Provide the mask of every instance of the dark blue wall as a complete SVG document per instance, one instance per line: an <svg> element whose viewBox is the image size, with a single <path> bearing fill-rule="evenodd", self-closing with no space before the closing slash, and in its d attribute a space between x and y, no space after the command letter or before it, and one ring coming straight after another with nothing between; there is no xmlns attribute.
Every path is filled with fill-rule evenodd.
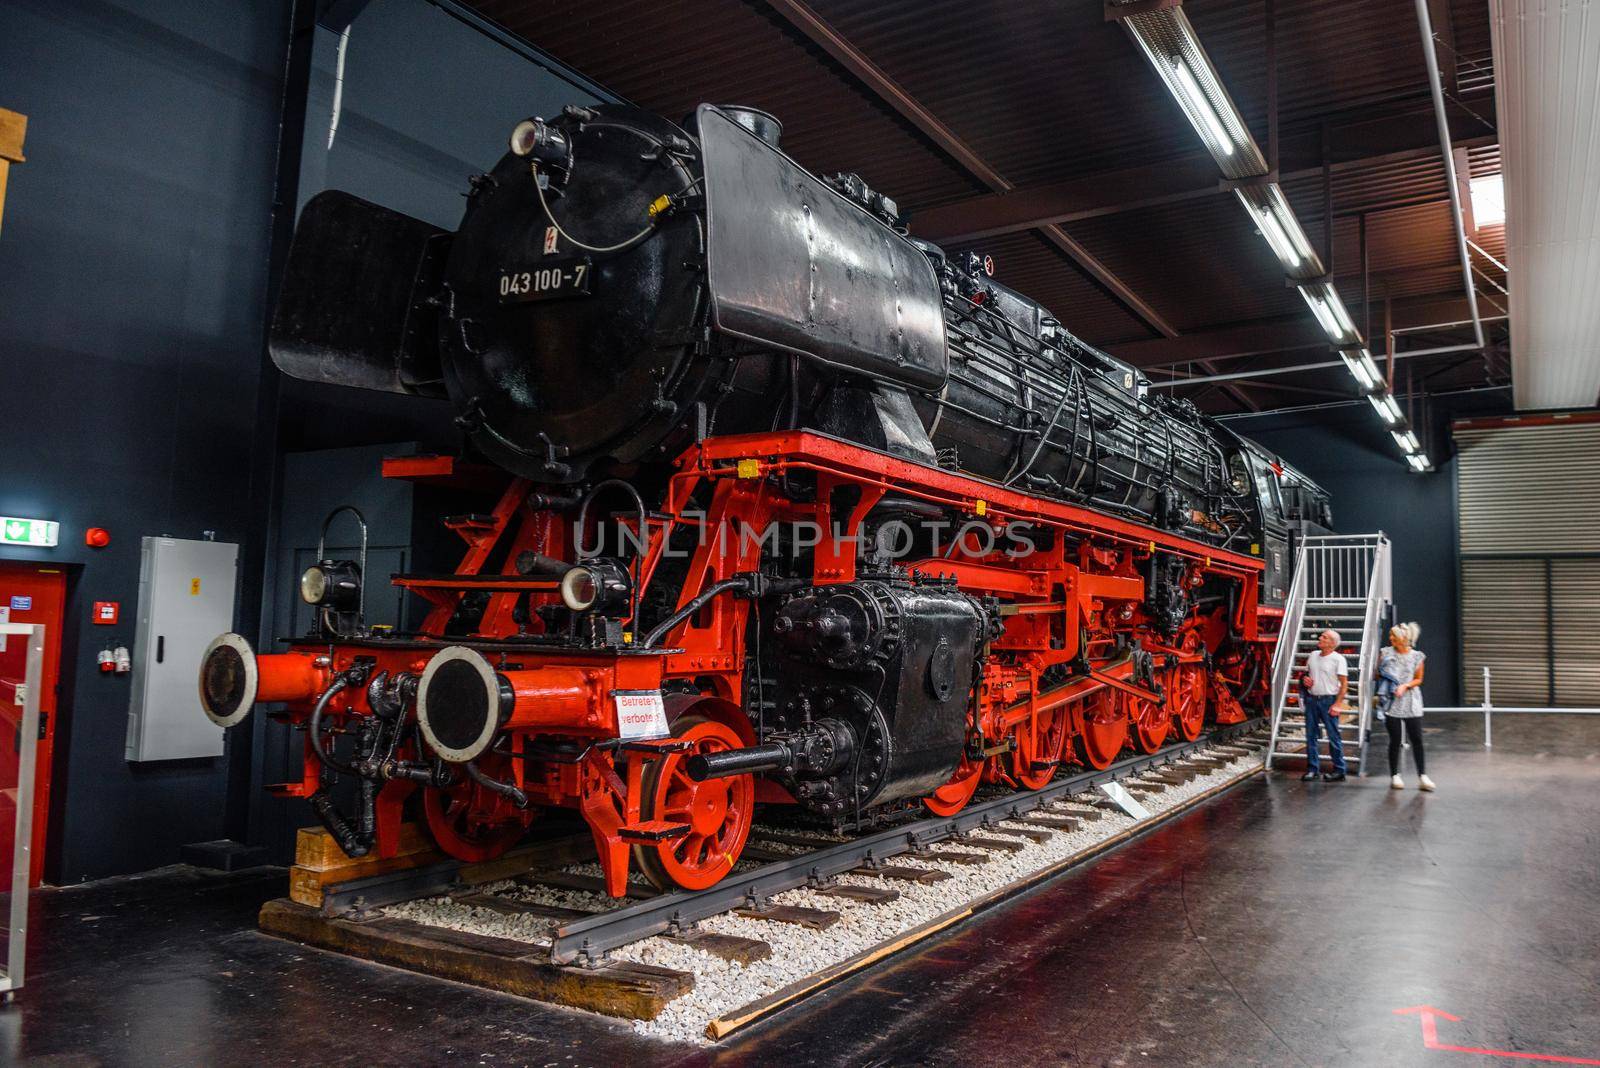
<svg viewBox="0 0 1600 1068"><path fill-rule="evenodd" d="M262 366L262 341L284 65L289 45L290 0L0 0L0 105L29 116L25 164L13 168L0 248L0 440L0 514L48 517L62 522L62 546L50 551L0 553L61 563L73 575L47 878L67 882L172 863L180 845L238 833L241 821L224 822L228 759L132 767L123 758L129 680L97 674L93 655L109 637L132 647L141 535L196 537L205 529L246 547L241 600L266 605L260 619L240 619L242 633L273 637L278 565L267 544L283 496L283 453L408 440L446 449L457 442L447 405L282 379ZM455 20L426 0L387 0L367 7L350 28L338 132L328 147L338 36L316 29L298 204L323 187L337 187L450 227L459 219L467 176L495 163L516 120L605 96L603 91L542 67ZM124 624L113 632L88 625L80 608L97 598L122 601ZM82 533L90 524L110 528L114 543L103 551L83 548ZM229 739L236 780L261 765Z"/></svg>
<svg viewBox="0 0 1600 1068"><path fill-rule="evenodd" d="M1342 533L1386 532L1392 542L1394 599L1398 618L1422 625L1420 645L1430 657L1425 696L1434 705L1459 705L1459 662L1456 621L1459 609L1454 457L1449 447L1447 421L1453 415L1501 408L1504 400L1492 394L1458 399L1433 409L1424 441L1438 465L1434 473L1417 474L1410 471L1396 445L1366 403L1316 411L1228 420L1231 428L1271 449L1325 487L1331 493L1337 530Z"/></svg>
<svg viewBox="0 0 1600 1068"><path fill-rule="evenodd" d="M68 882L172 862L181 844L221 836L225 773L222 760L132 767L124 759L129 678L96 674L93 655L108 636L132 647L141 536L163 533L192 538L210 528L220 540L242 542L249 538L246 488L260 377L262 308L287 12L278 0L50 0L0 0L0 104L29 116L24 165L13 167L0 244L0 395L6 401L0 425L0 513L55 518L63 524L59 549L3 554L81 566L74 583L64 683L47 878ZM111 630L87 624L85 606L97 599L121 601L123 624ZM102 551L84 548L83 531L90 525L109 527L114 541Z"/></svg>

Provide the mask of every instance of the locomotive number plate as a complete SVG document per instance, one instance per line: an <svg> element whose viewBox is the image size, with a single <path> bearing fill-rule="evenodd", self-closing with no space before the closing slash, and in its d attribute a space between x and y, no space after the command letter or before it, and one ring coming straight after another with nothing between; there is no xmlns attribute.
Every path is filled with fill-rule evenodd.
<svg viewBox="0 0 1600 1068"><path fill-rule="evenodd" d="M591 264L586 261L548 264L525 270L507 269L501 271L498 278L498 295L501 303L517 303L589 295L592 272Z"/></svg>

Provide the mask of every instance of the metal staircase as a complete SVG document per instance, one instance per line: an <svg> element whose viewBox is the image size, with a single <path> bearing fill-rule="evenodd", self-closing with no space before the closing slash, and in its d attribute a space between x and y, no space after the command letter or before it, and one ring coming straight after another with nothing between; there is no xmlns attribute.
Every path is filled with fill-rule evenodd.
<svg viewBox="0 0 1600 1068"><path fill-rule="evenodd" d="M1309 536L1302 539L1273 662L1271 682L1272 726L1266 766L1284 758L1304 759L1306 748L1305 723L1295 679L1301 674L1322 630L1332 629L1341 632L1340 650L1351 663L1350 712L1340 717L1340 732L1349 772L1364 775L1373 710L1373 683L1378 655L1386 639L1383 628L1392 594L1389 539L1380 532L1373 534ZM1350 652L1356 641L1360 641L1354 657Z"/></svg>

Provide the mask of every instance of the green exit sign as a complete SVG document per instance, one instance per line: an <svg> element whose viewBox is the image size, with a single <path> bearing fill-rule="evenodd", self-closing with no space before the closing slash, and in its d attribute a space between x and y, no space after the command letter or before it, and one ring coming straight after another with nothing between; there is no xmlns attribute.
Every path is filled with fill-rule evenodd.
<svg viewBox="0 0 1600 1068"><path fill-rule="evenodd" d="M57 522L39 519L0 516L0 544L42 547L54 547L58 544L59 526Z"/></svg>

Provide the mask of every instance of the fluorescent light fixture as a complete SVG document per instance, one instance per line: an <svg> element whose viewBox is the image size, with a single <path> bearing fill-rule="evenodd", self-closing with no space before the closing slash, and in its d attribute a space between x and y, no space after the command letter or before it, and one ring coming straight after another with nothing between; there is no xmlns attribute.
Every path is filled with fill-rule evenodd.
<svg viewBox="0 0 1600 1068"><path fill-rule="evenodd" d="M1337 291L1330 282L1309 282L1297 287L1331 341L1338 345L1350 343L1359 343L1359 335Z"/></svg>
<svg viewBox="0 0 1600 1068"><path fill-rule="evenodd" d="M1431 466L1429 458L1424 453L1416 453L1406 457L1408 463L1414 471L1421 472L1428 470Z"/></svg>
<svg viewBox="0 0 1600 1068"><path fill-rule="evenodd" d="M1402 416L1399 408L1392 395L1385 392L1369 394L1367 398L1374 409L1388 425L1393 426L1401 422Z"/></svg>
<svg viewBox="0 0 1600 1068"><path fill-rule="evenodd" d="M1302 258L1280 223L1270 212L1259 209L1246 196L1243 190L1235 189L1236 195L1255 223L1274 253L1288 270L1298 269L1302 264Z"/></svg>
<svg viewBox="0 0 1600 1068"><path fill-rule="evenodd" d="M1300 292L1325 332L1332 338L1337 339L1339 335L1339 329L1335 320L1321 297L1305 287L1300 287Z"/></svg>
<svg viewBox="0 0 1600 1068"><path fill-rule="evenodd" d="M1375 382L1379 380L1380 376L1372 356L1369 350L1363 348L1360 352L1358 363L1363 369Z"/></svg>
<svg viewBox="0 0 1600 1068"><path fill-rule="evenodd" d="M1235 150L1232 140L1218 115L1201 89L1189 67L1182 59L1174 59L1173 65L1176 84L1185 98L1186 108L1192 122L1198 117L1197 129L1203 134L1208 133L1226 155L1232 155Z"/></svg>
<svg viewBox="0 0 1600 1068"><path fill-rule="evenodd" d="M1355 327L1343 304L1342 299L1334 288L1330 285L1325 299L1342 333L1353 336L1357 334Z"/></svg>
<svg viewBox="0 0 1600 1068"><path fill-rule="evenodd" d="M1377 383L1376 370L1372 363L1370 354L1363 348L1356 354L1341 350L1340 355L1347 368L1356 380L1363 391L1370 391Z"/></svg>
<svg viewBox="0 0 1600 1068"><path fill-rule="evenodd" d="M1207 58L1196 31L1178 2L1159 5L1139 4L1154 9L1125 14L1113 13L1131 36L1227 179L1239 179L1267 173L1268 165L1239 110Z"/></svg>
<svg viewBox="0 0 1600 1068"><path fill-rule="evenodd" d="M1469 187L1474 223L1478 227L1503 225L1505 221L1504 174L1494 174L1469 179Z"/></svg>
<svg viewBox="0 0 1600 1068"><path fill-rule="evenodd" d="M1408 429L1402 430L1391 430L1391 435L1401 449L1408 454L1418 452L1420 448L1419 442L1414 432Z"/></svg>
<svg viewBox="0 0 1600 1068"><path fill-rule="evenodd" d="M1299 259L1309 260L1312 255L1310 244L1295 214L1278 184L1273 183L1266 186L1267 196L1267 211L1275 219L1286 235L1292 248Z"/></svg>

